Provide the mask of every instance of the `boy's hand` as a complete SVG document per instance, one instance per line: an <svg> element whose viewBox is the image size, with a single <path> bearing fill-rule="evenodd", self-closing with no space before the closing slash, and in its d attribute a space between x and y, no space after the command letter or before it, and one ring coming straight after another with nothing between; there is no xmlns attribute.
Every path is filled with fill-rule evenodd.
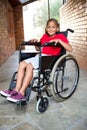
<svg viewBox="0 0 87 130"><path fill-rule="evenodd" d="M54 43L55 46L60 43L60 40L58 39L53 39L55 40L50 40L50 44L51 42L55 42Z"/></svg>
<svg viewBox="0 0 87 130"><path fill-rule="evenodd" d="M31 39L30 42L38 42L38 40L36 39Z"/></svg>

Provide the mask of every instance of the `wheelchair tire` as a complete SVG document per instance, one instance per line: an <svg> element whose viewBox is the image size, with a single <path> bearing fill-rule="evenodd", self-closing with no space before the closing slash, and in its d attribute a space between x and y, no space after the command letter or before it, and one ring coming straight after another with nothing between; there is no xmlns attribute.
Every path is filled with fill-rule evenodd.
<svg viewBox="0 0 87 130"><path fill-rule="evenodd" d="M51 73L50 80L53 83L50 86L51 92L55 100L60 102L61 101L65 101L63 100L67 99L72 96L76 89L78 84L79 78L79 68L78 64L76 60L73 56L69 54L64 54L66 55L61 56L56 62L53 68Z"/></svg>
<svg viewBox="0 0 87 130"><path fill-rule="evenodd" d="M48 98L44 96L44 97L39 98L36 105L36 109L37 113L42 113L46 111L48 107L49 103Z"/></svg>

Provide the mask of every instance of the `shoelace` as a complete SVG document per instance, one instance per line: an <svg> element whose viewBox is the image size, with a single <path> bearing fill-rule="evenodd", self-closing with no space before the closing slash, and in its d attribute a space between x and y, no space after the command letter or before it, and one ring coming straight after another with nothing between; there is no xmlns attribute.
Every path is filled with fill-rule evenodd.
<svg viewBox="0 0 87 130"><path fill-rule="evenodd" d="M15 91L13 91L11 95L12 96L16 96L18 93Z"/></svg>

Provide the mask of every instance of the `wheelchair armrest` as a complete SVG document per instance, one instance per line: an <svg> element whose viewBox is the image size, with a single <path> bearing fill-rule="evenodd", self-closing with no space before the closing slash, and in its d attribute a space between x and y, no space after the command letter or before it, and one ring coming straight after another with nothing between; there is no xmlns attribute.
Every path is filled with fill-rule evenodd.
<svg viewBox="0 0 87 130"><path fill-rule="evenodd" d="M21 46L29 45L32 46L40 46L42 44L39 42L33 42L29 41L26 41L22 42Z"/></svg>
<svg viewBox="0 0 87 130"><path fill-rule="evenodd" d="M49 46L52 47L62 47L62 45L58 42L56 46L55 43L56 42L47 42L44 44L40 46L42 47L46 47L44 46L49 47Z"/></svg>
<svg viewBox="0 0 87 130"><path fill-rule="evenodd" d="M32 51L27 51L24 49L26 45L27 46L38 46L39 47L40 46L40 42L34 42L28 41L24 41L24 43L23 41L19 47L19 62L28 58L34 57L39 51L34 51L34 53L32 49Z"/></svg>

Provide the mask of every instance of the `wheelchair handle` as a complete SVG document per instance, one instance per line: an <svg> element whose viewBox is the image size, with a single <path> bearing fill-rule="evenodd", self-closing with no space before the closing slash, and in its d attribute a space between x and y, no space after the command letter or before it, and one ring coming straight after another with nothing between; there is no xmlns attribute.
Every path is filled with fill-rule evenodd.
<svg viewBox="0 0 87 130"><path fill-rule="evenodd" d="M68 32L68 31L72 33L74 33L74 30L73 30L69 28L70 29L65 30Z"/></svg>
<svg viewBox="0 0 87 130"><path fill-rule="evenodd" d="M55 43L56 42L47 42L44 44L40 46L43 47L47 46L45 47L49 46L48 47L50 46L55 47L61 47L62 46L58 41L56 46Z"/></svg>

